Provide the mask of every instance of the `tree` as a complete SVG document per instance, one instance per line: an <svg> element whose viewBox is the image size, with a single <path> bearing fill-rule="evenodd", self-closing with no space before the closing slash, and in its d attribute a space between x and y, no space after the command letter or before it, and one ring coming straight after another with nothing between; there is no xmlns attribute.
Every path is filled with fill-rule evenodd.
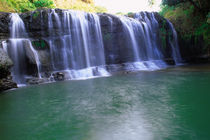
<svg viewBox="0 0 210 140"><path fill-rule="evenodd" d="M208 0L162 0L162 3L163 5L174 6L180 3L187 2L191 3L194 7L196 9L200 12L204 14L207 14L210 7L209 4Z"/></svg>

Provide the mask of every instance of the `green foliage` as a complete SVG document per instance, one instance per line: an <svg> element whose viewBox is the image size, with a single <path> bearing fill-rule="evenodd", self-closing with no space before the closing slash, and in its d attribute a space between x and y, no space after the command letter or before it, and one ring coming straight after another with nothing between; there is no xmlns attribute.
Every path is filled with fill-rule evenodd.
<svg viewBox="0 0 210 140"><path fill-rule="evenodd" d="M196 29L194 34L197 36L203 36L205 42L209 47L210 43L210 28L209 24L204 22L205 23L203 23L197 28Z"/></svg>
<svg viewBox="0 0 210 140"><path fill-rule="evenodd" d="M58 0L0 0L0 11L13 12L23 12L36 10L38 8L44 8L42 7L50 8L55 8L68 9L79 10L89 12L94 12L103 13L107 12L107 9L103 7L97 6L94 5L94 1L92 0L62 0L64 1ZM1 6L1 4L4 4L8 6ZM34 18L37 16L35 13ZM9 7L10 8L5 8L5 7Z"/></svg>
<svg viewBox="0 0 210 140"><path fill-rule="evenodd" d="M7 4L11 7L17 12L23 12L30 11L35 9L35 7L30 1L26 0L5 0Z"/></svg>
<svg viewBox="0 0 210 140"><path fill-rule="evenodd" d="M2 0L0 1L4 1L5 5L6 4L17 12L23 12L35 10L35 9L43 7L52 8L53 8L53 1L51 0L35 0L37 1L29 0Z"/></svg>
<svg viewBox="0 0 210 140"><path fill-rule="evenodd" d="M35 0L37 1L33 2L34 6L37 8L47 7L48 8L53 8L53 1L51 0Z"/></svg>
<svg viewBox="0 0 210 140"><path fill-rule="evenodd" d="M174 1L173 2L175 3L169 3L173 0L164 0L162 1L166 3L165 5L162 5L162 9L160 13L163 16L171 21L174 25L176 29L179 33L181 38L182 38L185 40L190 40L194 39L195 43L197 40L197 39L202 38L204 39L204 43L206 47L210 46L210 27L209 23L210 19L209 20L210 14L208 13L206 14L205 12L201 11L190 2L186 0ZM195 0L193 1L199 3L199 0ZM204 3L208 0L204 0L202 2Z"/></svg>
<svg viewBox="0 0 210 140"><path fill-rule="evenodd" d="M40 13L38 12L40 11L35 11L33 14L33 18L37 18Z"/></svg>
<svg viewBox="0 0 210 140"><path fill-rule="evenodd" d="M129 17L134 17L134 13L132 12L128 12L127 15Z"/></svg>
<svg viewBox="0 0 210 140"><path fill-rule="evenodd" d="M46 44L44 40L40 40L38 41L33 41L32 44L35 48L36 49L45 49L47 45Z"/></svg>
<svg viewBox="0 0 210 140"><path fill-rule="evenodd" d="M159 13L160 15L165 16L165 14L173 12L173 10L176 8L174 6L162 5L161 6L161 11Z"/></svg>
<svg viewBox="0 0 210 140"><path fill-rule="evenodd" d="M161 43L163 48L166 48L167 43L166 40L167 34L166 25L166 21L162 21L164 22L162 23L160 28L159 31L159 35L162 43Z"/></svg>
<svg viewBox="0 0 210 140"><path fill-rule="evenodd" d="M162 3L163 5L174 6L187 0L162 0Z"/></svg>

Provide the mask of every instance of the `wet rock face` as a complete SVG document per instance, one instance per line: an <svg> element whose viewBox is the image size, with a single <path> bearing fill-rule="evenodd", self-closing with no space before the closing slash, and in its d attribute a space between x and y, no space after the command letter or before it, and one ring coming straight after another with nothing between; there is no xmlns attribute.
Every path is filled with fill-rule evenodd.
<svg viewBox="0 0 210 140"><path fill-rule="evenodd" d="M49 13L53 12L52 11L51 9L42 8L44 9L39 9L35 11L28 12L20 14L20 16L24 23L29 36L29 37L34 38L39 38L37 39L48 37L53 35L51 33L50 35L49 23L48 25L49 19ZM54 33L55 31L55 36L58 36L62 34L65 34L65 32L61 32L59 29L59 27L56 23L56 18L54 17L53 16L52 21L55 26L53 28ZM66 10L59 9L55 9L55 12L59 15L57 16L62 17L63 15L63 11L65 11Z"/></svg>
<svg viewBox="0 0 210 140"><path fill-rule="evenodd" d="M0 39L4 39L9 37L9 29L10 15L9 17L10 13L8 13L0 12Z"/></svg>
<svg viewBox="0 0 210 140"><path fill-rule="evenodd" d="M47 42L43 39L36 39L32 40L32 45L34 49L38 52L39 60L43 68L44 67L50 68L51 64L50 63L50 58L51 60L50 55L50 48L48 42ZM33 64L37 64L36 63L33 57ZM30 59L30 56L29 57Z"/></svg>
<svg viewBox="0 0 210 140"><path fill-rule="evenodd" d="M30 12L22 13L20 16L24 23L29 36L33 38L37 38L44 37L49 35L48 28L48 14L49 10L48 9L44 9L40 10L41 9L34 11Z"/></svg>
<svg viewBox="0 0 210 140"><path fill-rule="evenodd" d="M104 45L106 61L107 64L118 64L122 63L129 62L133 61L133 55L131 47L131 44L127 44L126 40L126 36L122 23L119 18L119 17L113 15L107 14L99 14L101 26L102 34Z"/></svg>
<svg viewBox="0 0 210 140"><path fill-rule="evenodd" d="M170 57L172 54L172 52L169 41L172 36L171 37L172 33L170 29L170 26L166 19L161 16L156 12L154 12L154 15L159 24L159 30L158 34L161 39L162 42L161 43L162 47L161 45L161 50L166 60L166 64L167 62L167 61Z"/></svg>
<svg viewBox="0 0 210 140"><path fill-rule="evenodd" d="M183 58L186 62L193 63L203 63L210 62L209 60L210 58L210 47L206 46L205 45L204 41L202 36L197 36L199 37L192 36L191 38L187 39L183 39L181 33L178 32L179 36L180 51Z"/></svg>
<svg viewBox="0 0 210 140"><path fill-rule="evenodd" d="M17 84L12 81L12 77L10 76L11 72L10 74L10 68L11 68L13 64L11 60L7 55L5 51L0 47L0 92L4 90L7 90L13 88L17 88Z"/></svg>
<svg viewBox="0 0 210 140"><path fill-rule="evenodd" d="M125 27L123 27L122 20L121 22L120 17L108 14L99 14L101 25L103 39L105 52L106 62L108 64L119 64L127 62L133 62L134 57L134 54L131 48L132 44L128 44L128 40L129 36L125 36L127 35ZM157 12L152 13L146 12L140 12L140 13L129 15L126 19L131 20L134 18L140 21L140 24L146 23L146 18L148 18L151 22L157 22L159 27L154 29L156 30L152 30L156 37L156 45L159 50L163 55L163 60L165 60L172 59L173 53L171 52L173 52L170 41L172 40L173 36L173 31L171 30L171 26L167 20L159 15ZM147 58L147 51L144 47L139 47L140 52L145 52L141 54L142 59L143 60ZM139 37L135 37L137 42L142 42L142 46L146 44L141 40L145 40L143 36L139 34L140 35L134 35ZM156 20L156 21L152 18L152 14ZM146 32L146 30L143 25L144 32Z"/></svg>
<svg viewBox="0 0 210 140"><path fill-rule="evenodd" d="M1 78L5 78L10 74L9 70L11 66L12 67L13 64L12 61L8 56L5 51L1 48L0 49L0 70L1 74L0 75L0 80Z"/></svg>

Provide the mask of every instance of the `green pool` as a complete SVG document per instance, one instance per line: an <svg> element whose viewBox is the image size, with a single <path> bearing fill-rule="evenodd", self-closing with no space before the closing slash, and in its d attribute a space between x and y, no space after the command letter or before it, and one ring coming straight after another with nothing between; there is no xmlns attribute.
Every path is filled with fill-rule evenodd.
<svg viewBox="0 0 210 140"><path fill-rule="evenodd" d="M78 81L69 81L40 85L20 88L16 90L8 91L0 94L0 139L3 140L187 140L191 139L198 140L210 140L210 71L206 70L185 69L179 68L164 71L148 72L143 72L126 75L118 75L111 77L93 79Z"/></svg>

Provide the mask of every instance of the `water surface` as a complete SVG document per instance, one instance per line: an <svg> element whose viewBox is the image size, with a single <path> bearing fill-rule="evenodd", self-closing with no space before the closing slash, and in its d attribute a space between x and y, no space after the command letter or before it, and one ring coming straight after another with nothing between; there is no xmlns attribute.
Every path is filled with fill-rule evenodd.
<svg viewBox="0 0 210 140"><path fill-rule="evenodd" d="M210 72L198 70L180 69L167 71L143 72L133 74L77 81L68 81L35 86L26 87L11 91L7 91L0 95L0 136L2 140L53 140L57 139L62 140L154 140L160 140L181 139L179 140L194 139L204 140L210 139L210 114L209 110L210 104Z"/></svg>

